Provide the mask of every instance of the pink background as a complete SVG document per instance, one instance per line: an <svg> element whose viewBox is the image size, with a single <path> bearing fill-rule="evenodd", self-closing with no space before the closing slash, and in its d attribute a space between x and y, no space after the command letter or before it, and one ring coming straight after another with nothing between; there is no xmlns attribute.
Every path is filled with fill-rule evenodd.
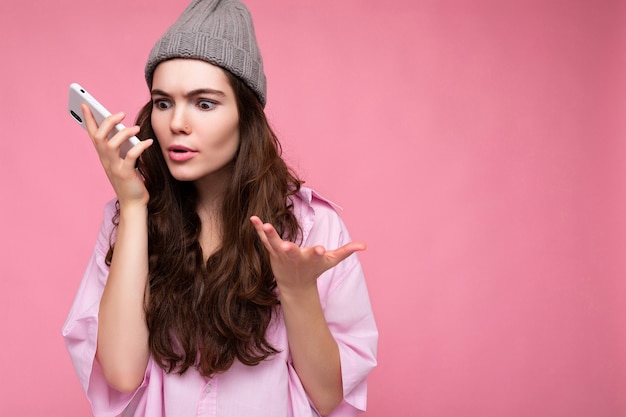
<svg viewBox="0 0 626 417"><path fill-rule="evenodd" d="M287 159L321 193L344 207L343 216L354 238L367 241L370 249L361 256L380 330L379 366L371 376L368 416L470 416L626 416L626 33L624 1L380 0L248 0L264 55L269 83L269 116L283 142ZM113 195L85 133L65 114L68 84L79 81L113 111L127 110L129 123L148 96L142 73L149 48L186 5L186 1L4 1L0 5L2 147L0 154L0 302L1 414L20 416L86 416L90 413L59 334L95 239L103 205Z"/></svg>

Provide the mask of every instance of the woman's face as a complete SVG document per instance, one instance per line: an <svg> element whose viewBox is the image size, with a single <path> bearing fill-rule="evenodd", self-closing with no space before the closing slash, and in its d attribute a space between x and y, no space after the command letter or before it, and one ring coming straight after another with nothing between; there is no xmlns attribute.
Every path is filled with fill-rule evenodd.
<svg viewBox="0 0 626 417"><path fill-rule="evenodd" d="M230 173L230 167L239 146L239 119L236 98L225 73L221 68L200 60L188 59L174 59L160 63L154 71L151 95L153 103L151 122L170 172L175 179L182 181L219 182L226 181Z"/></svg>

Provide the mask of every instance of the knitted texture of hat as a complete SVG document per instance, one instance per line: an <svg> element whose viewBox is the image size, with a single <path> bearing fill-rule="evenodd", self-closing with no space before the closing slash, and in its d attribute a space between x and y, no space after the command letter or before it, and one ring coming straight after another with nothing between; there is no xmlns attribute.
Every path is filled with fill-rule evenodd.
<svg viewBox="0 0 626 417"><path fill-rule="evenodd" d="M158 64L166 60L177 58L185 58L200 59L228 70L243 80L258 96L264 107L266 102L266 79L263 68L262 57L257 43L251 16L245 5L237 0L194 0L182 13L177 20L156 43L149 56L145 69L146 84L151 88L154 71Z"/></svg>

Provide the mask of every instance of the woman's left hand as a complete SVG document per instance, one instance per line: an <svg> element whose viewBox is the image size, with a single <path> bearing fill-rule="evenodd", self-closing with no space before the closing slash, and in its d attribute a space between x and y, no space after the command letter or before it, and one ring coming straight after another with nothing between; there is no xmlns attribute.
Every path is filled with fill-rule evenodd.
<svg viewBox="0 0 626 417"><path fill-rule="evenodd" d="M250 219L254 226L260 238L270 255L271 265L278 286L281 291L294 291L307 290L312 286L316 286L317 279L322 273L335 266L355 252L365 250L367 246L362 242L350 242L334 250L327 250L321 245L311 247L301 248L292 242L283 241L271 223L263 223L259 217L253 215Z"/></svg>

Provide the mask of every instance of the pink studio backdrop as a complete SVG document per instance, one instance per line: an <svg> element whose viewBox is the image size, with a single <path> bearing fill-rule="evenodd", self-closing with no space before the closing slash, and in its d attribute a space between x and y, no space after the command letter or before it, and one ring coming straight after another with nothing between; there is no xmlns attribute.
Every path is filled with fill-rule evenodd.
<svg viewBox="0 0 626 417"><path fill-rule="evenodd" d="M370 244L362 258L380 331L379 366L371 376L368 417L626 416L626 65L625 10L623 1L406 0L393 2L366 0L247 0L255 20L269 80L268 114L284 144L286 157L309 183L344 207L343 216L354 237ZM186 5L186 1L2 1L0 11L2 151L0 155L0 314L2 373L0 395L1 414L20 416L87 416L90 410L67 356L60 332L94 242L103 204L113 195L87 137L65 113L67 86L77 80L114 111L127 110L129 123L148 96L141 72L150 46Z"/></svg>

